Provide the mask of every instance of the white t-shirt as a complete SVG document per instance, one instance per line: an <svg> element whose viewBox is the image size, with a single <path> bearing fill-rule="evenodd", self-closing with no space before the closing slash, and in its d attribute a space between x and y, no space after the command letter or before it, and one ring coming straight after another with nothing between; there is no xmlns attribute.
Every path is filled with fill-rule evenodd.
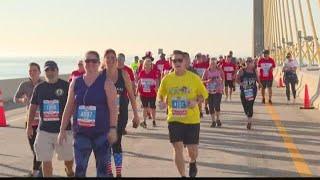
<svg viewBox="0 0 320 180"><path fill-rule="evenodd" d="M297 61L294 59L290 61L287 59L285 62L285 67L294 68L294 67L298 67L299 66Z"/></svg>

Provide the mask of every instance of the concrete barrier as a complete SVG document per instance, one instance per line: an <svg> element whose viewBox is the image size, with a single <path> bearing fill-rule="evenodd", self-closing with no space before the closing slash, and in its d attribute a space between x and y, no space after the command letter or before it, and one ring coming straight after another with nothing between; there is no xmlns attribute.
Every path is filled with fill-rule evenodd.
<svg viewBox="0 0 320 180"><path fill-rule="evenodd" d="M307 83L309 90L309 94L312 103L315 108L320 109L320 72L318 71L307 71L306 68L301 69L303 70L298 70L297 73L299 81L299 83L297 87L297 97L301 98L303 101L305 94L305 86ZM282 67L278 67L275 71L274 73L276 82L278 83L280 77L280 73L277 73L282 71Z"/></svg>
<svg viewBox="0 0 320 180"><path fill-rule="evenodd" d="M19 78L17 79L12 79L4 80L0 80L0 88L2 91L3 95L3 99L5 102L12 101L14 95L18 87L22 81L27 80L27 78ZM66 80L68 79L69 75L63 74L65 75L60 75L60 78Z"/></svg>

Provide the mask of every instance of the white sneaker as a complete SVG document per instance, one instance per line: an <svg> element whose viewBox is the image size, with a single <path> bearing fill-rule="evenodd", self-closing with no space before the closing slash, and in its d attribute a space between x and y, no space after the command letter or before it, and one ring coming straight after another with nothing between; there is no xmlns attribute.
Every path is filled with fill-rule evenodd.
<svg viewBox="0 0 320 180"><path fill-rule="evenodd" d="M287 105L291 104L290 103L290 100L287 100Z"/></svg>

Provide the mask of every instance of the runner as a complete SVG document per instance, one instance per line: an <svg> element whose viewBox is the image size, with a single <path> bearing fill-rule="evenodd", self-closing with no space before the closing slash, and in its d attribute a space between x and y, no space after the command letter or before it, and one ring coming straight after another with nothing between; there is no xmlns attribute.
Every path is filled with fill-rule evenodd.
<svg viewBox="0 0 320 180"><path fill-rule="evenodd" d="M228 56L225 62L222 63L221 67L224 72L225 76L225 93L226 97L225 100L226 102L228 100L228 96L230 101L232 100L232 93L235 87L234 80L235 82L236 73L236 69L237 71L236 65L231 62L232 58L231 56Z"/></svg>
<svg viewBox="0 0 320 180"><path fill-rule="evenodd" d="M240 86L241 94L240 96L244 111L247 116L248 120L247 129L251 130L252 125L253 109L254 104L257 94L257 82L259 85L259 89L261 86L257 70L256 71L254 61L251 57L246 60L246 68L242 69L238 72L236 81Z"/></svg>
<svg viewBox="0 0 320 180"><path fill-rule="evenodd" d="M212 122L211 127L217 127L215 126L221 127L222 125L220 118L220 108L223 91L224 85L223 86L224 78L224 73L217 65L217 59L213 57L210 61L210 67L206 70L202 79L206 85L209 95L208 101Z"/></svg>
<svg viewBox="0 0 320 180"><path fill-rule="evenodd" d="M37 160L42 162L43 177L51 177L53 173L52 161L54 150L57 154L58 160L64 161L65 165L65 171L68 177L74 177L73 166L73 155L72 140L71 125L69 120L66 128L68 140L62 144L58 144L57 140L60 129L62 115L67 101L69 83L58 78L58 65L53 61L47 61L44 66L45 74L45 81L37 85L34 90L29 110L29 114L27 126L27 133L29 138L32 138L33 134L32 122L35 118L36 112L39 107L40 111L40 116L41 118L34 145Z"/></svg>
<svg viewBox="0 0 320 180"><path fill-rule="evenodd" d="M259 60L258 63L258 68L260 69L260 73L259 77L261 81L262 85L262 92L261 90L262 96L262 103L265 104L265 89L268 88L269 98L269 104L272 104L272 95L273 77L273 69L276 67L274 59L270 57L270 51L268 50L263 51L264 57Z"/></svg>
<svg viewBox="0 0 320 180"><path fill-rule="evenodd" d="M129 67L124 64L125 60L125 55L123 53L119 53L121 54L118 54L117 63L118 70L119 69L124 71L128 73L127 74L131 83L132 91L134 93L134 97L137 96L136 91L136 83L133 70ZM126 135L127 134L126 127L125 125L123 129L122 135ZM127 106L125 107L123 106L125 112L128 108L129 102L127 101L127 103L123 104ZM128 117L124 117L124 119L128 119ZM125 96L127 96L126 98L128 101L128 95Z"/></svg>
<svg viewBox="0 0 320 180"><path fill-rule="evenodd" d="M191 61L189 53L185 52L184 53L184 58L186 62L186 66L187 68L186 69L191 72L197 75L198 75L196 70L191 66ZM172 69L172 73L174 70L175 69Z"/></svg>
<svg viewBox="0 0 320 180"><path fill-rule="evenodd" d="M200 78L202 78L205 71L208 67L208 63L206 61L206 57L205 55L201 55L201 53L198 53L196 56L196 62L193 66L193 68L197 71L197 75L198 74ZM200 111L200 118L203 118L202 108L202 104L201 102L198 106ZM205 106L206 114L209 114L209 110L207 106ZM206 102L205 104L207 104Z"/></svg>
<svg viewBox="0 0 320 180"><path fill-rule="evenodd" d="M104 59L104 63L106 68L103 72L104 76L109 77L115 86L117 90L117 109L116 111L118 115L118 119L117 130L118 140L114 143L110 149L112 152L116 170L116 177L122 177L122 162L123 158L122 149L122 137L128 122L128 110L129 98L131 103L134 114L133 120L132 120L134 128L137 128L139 124L139 120L138 111L137 107L136 100L132 87L132 83L127 72L119 67L119 63L124 63L124 55L119 53L118 57L119 59L117 60L115 50L109 49L105 52ZM110 177L113 177L112 169L111 156L111 151L108 156L107 167L107 171Z"/></svg>
<svg viewBox="0 0 320 180"><path fill-rule="evenodd" d="M292 57L291 53L288 53L286 59L287 57L286 63L285 61L283 69L284 75L284 79L283 77L286 86L287 104L291 103L290 102L290 85L291 87L291 88L294 100L293 99L293 104L295 104L296 98L296 84L298 84L298 79L296 71L298 67L298 62L294 59Z"/></svg>
<svg viewBox="0 0 320 180"><path fill-rule="evenodd" d="M116 141L116 121L117 123L115 102L116 100L116 89L110 80L99 73L100 58L98 53L94 51L90 51L86 53L85 66L86 72L84 75L72 82L70 86L68 99L64 114L60 132L58 140L61 145L63 143L70 138L66 136L66 130L69 123L69 120L73 114L74 144L74 149L76 169L75 177L85 177L90 156L93 150L96 160L96 167L97 177L108 177L106 169L106 162L108 154L108 149L109 145Z"/></svg>
<svg viewBox="0 0 320 180"><path fill-rule="evenodd" d="M68 80L69 82L69 83L74 79L75 79L81 76L85 73L85 70L83 65L83 61L81 59L78 63L78 69L72 72Z"/></svg>
<svg viewBox="0 0 320 180"><path fill-rule="evenodd" d="M25 81L22 82L19 86L17 91L14 96L14 102L18 104L21 104L26 105L27 113L29 108L31 99L32 93L36 85L42 82L40 78L41 70L40 71L40 66L36 63L30 63L29 66L29 79ZM36 160L36 155L34 149L34 144L37 133L37 130L39 122L39 109L37 109L35 116L36 117L32 120L31 125L33 130L33 134L31 138L28 137L28 141L30 146L30 148L33 154L33 167L32 172L30 172L28 176L35 177L41 177L41 162ZM27 115L26 118L25 128L27 128Z"/></svg>
<svg viewBox="0 0 320 180"><path fill-rule="evenodd" d="M196 177L198 171L196 162L198 155L198 150L200 126L199 110L197 104L204 101L208 96L206 89L199 77L186 69L186 65L187 63L184 57L184 53L177 50L173 52L173 59L172 59L174 71L166 76L162 81L158 93L159 101L159 105L162 110L168 107L169 111L168 116L168 125L170 141L173 146L175 154L175 164L181 176L186 178L184 154L184 144L187 147L190 159L189 170L189 177Z"/></svg>
<svg viewBox="0 0 320 180"><path fill-rule="evenodd" d="M140 124L143 128L147 128L147 125L146 120L148 112L151 114L153 122L153 127L156 127L156 102L158 83L159 80L158 75L156 71L152 69L152 63L151 59L147 58L146 58L144 62L144 65L142 70L139 74L138 79L138 90L143 107L143 119L144 121Z"/></svg>
<svg viewBox="0 0 320 180"><path fill-rule="evenodd" d="M171 67L169 61L166 60L166 55L162 53L160 56L160 60L157 61L155 65L160 73L159 83L161 80L164 76L164 75L168 74L171 69Z"/></svg>
<svg viewBox="0 0 320 180"><path fill-rule="evenodd" d="M135 72L136 72L139 66L139 58L140 57L136 56L134 57L134 61L131 65L132 70Z"/></svg>

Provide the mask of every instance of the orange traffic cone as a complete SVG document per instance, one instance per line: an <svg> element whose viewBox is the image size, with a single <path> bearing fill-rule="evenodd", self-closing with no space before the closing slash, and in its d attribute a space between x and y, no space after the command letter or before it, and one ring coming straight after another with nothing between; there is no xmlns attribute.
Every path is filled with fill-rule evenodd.
<svg viewBox="0 0 320 180"><path fill-rule="evenodd" d="M304 103L304 107L300 107L300 109L313 109L315 108L311 106L310 98L309 95L308 90L308 86L306 83L305 88L305 92Z"/></svg>
<svg viewBox="0 0 320 180"><path fill-rule="evenodd" d="M278 86L276 87L279 88L284 88L285 86L283 83L282 75L280 72L280 77Z"/></svg>
<svg viewBox="0 0 320 180"><path fill-rule="evenodd" d="M4 106L2 98L2 92L0 89L0 127L5 127L7 126L5 114Z"/></svg>

